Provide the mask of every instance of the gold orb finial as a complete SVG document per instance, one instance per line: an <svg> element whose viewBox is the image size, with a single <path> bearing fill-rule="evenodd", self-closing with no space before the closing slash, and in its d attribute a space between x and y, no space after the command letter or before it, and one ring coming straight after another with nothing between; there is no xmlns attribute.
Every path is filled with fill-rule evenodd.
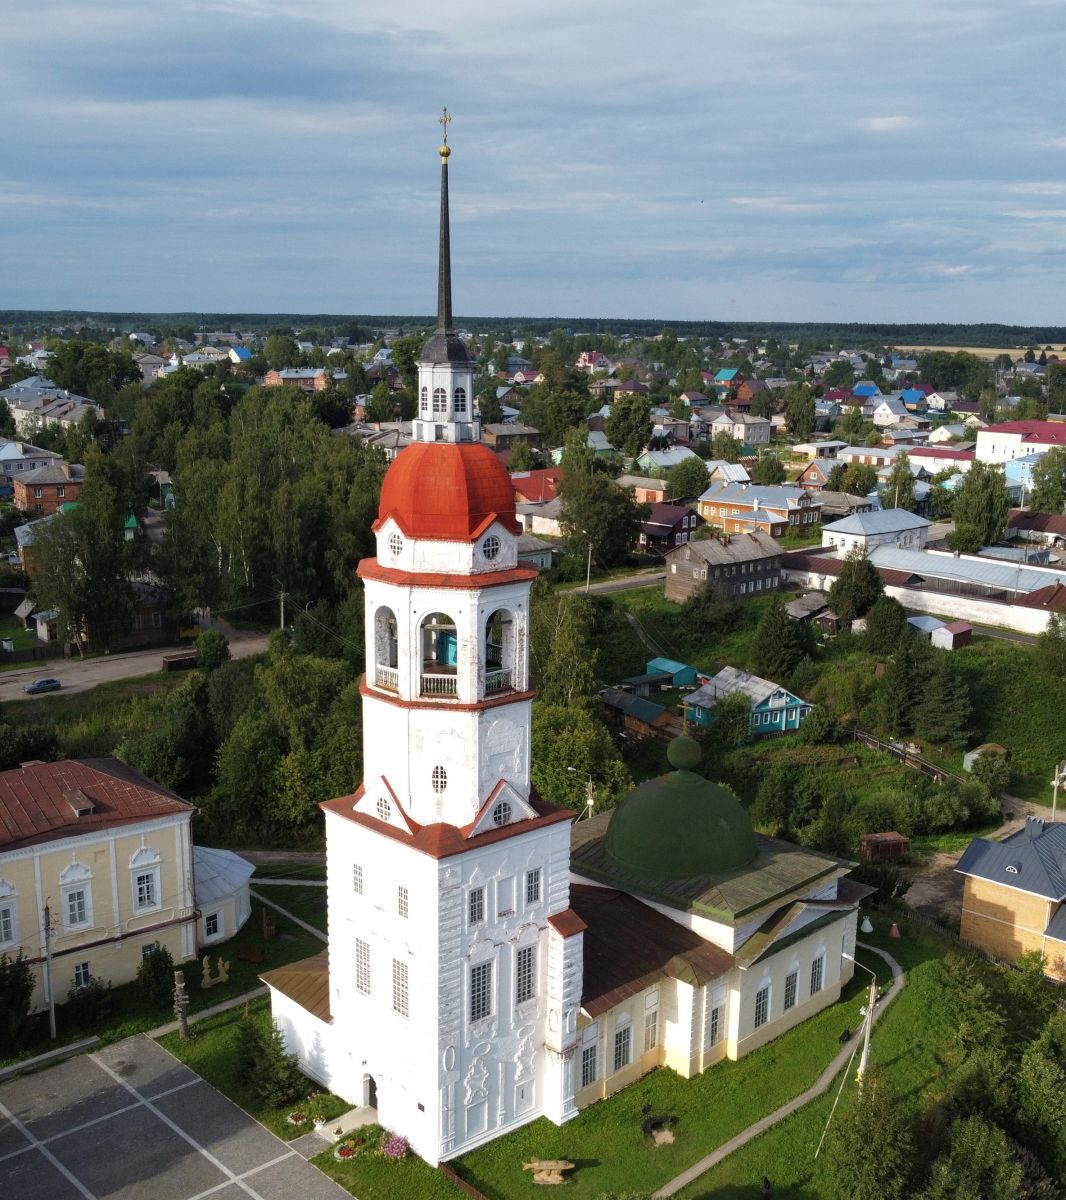
<svg viewBox="0 0 1066 1200"><path fill-rule="evenodd" d="M444 106L441 117L438 120L443 128L443 142L439 150L442 162L446 162L451 152L447 142L448 130L448 126L453 119Z"/></svg>

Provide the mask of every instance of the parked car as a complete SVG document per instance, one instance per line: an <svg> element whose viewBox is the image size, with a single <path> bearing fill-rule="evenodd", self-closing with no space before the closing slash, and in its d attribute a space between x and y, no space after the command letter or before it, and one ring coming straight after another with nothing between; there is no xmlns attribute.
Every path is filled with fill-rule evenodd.
<svg viewBox="0 0 1066 1200"><path fill-rule="evenodd" d="M62 686L61 681L54 678L41 678L23 686L24 693L32 695L59 690Z"/></svg>

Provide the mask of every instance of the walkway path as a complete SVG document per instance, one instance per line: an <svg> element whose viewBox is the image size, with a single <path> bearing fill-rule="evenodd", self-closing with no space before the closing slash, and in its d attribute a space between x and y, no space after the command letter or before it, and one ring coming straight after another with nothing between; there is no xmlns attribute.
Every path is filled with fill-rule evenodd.
<svg viewBox="0 0 1066 1200"><path fill-rule="evenodd" d="M285 917L324 942L328 942L327 934L296 916L277 903L268 899L254 889L250 889L250 894L262 903L275 910Z"/></svg>
<svg viewBox="0 0 1066 1200"><path fill-rule="evenodd" d="M853 1053L854 1046L849 1042L834 1058L812 1086L795 1098L750 1126L706 1156L654 1193L655 1199L673 1196L742 1146L795 1112L817 1097L825 1093ZM873 1021L877 1022L889 1004L902 990L905 980L903 970L891 955L867 943L859 942L860 947L877 954L887 962L893 972L893 983L881 999L874 1012Z"/></svg>

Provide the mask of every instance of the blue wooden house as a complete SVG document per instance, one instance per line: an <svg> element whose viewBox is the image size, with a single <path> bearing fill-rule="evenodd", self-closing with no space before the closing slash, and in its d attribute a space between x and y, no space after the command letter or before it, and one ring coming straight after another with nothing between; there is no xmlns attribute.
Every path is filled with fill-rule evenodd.
<svg viewBox="0 0 1066 1200"><path fill-rule="evenodd" d="M725 667L708 682L684 699L688 720L697 725L707 727L713 723L715 705L727 696L738 693L745 695L751 702L751 736L795 732L811 710L811 704L777 684L733 667Z"/></svg>
<svg viewBox="0 0 1066 1200"><path fill-rule="evenodd" d="M696 668L676 661L664 658L654 658L646 663L646 671L647 675L658 674L668 674L670 678L669 686L676 687L694 686L698 681L699 674Z"/></svg>

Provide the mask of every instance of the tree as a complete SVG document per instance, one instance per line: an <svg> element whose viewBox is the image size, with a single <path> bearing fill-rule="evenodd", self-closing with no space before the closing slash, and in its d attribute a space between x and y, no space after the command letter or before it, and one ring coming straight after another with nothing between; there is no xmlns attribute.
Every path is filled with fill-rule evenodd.
<svg viewBox="0 0 1066 1200"><path fill-rule="evenodd" d="M478 398L477 405L483 425L495 424L503 422L503 407L496 394L497 388L495 378L482 391Z"/></svg>
<svg viewBox="0 0 1066 1200"><path fill-rule="evenodd" d="M244 1003L234 1033L234 1077L237 1084L243 1087L250 1086L258 1063L263 1053L265 1038L259 1019L253 1013L248 1003Z"/></svg>
<svg viewBox="0 0 1066 1200"><path fill-rule="evenodd" d="M250 1088L264 1107L276 1108L291 1102L300 1094L305 1081L300 1071L296 1057L286 1051L283 1035L276 1022L272 1019L270 1032L262 1041L259 1053L249 1079Z"/></svg>
<svg viewBox="0 0 1066 1200"><path fill-rule="evenodd" d="M784 401L786 418L790 432L795 438L802 440L810 436L815 427L815 404L814 395L810 388L802 384L794 384L785 389Z"/></svg>
<svg viewBox="0 0 1066 1200"><path fill-rule="evenodd" d="M571 592L554 592L544 580L534 584L531 596L530 663L540 703L573 707L592 706L598 688L597 677L598 653L591 639L592 611L585 596Z"/></svg>
<svg viewBox="0 0 1066 1200"><path fill-rule="evenodd" d="M209 628L202 631L196 639L196 648L199 668L207 672L215 671L230 659L229 643L224 634L219 629Z"/></svg>
<svg viewBox="0 0 1066 1200"><path fill-rule="evenodd" d="M848 623L866 614L884 591L883 581L877 569L870 561L861 547L856 547L847 556L828 594L831 605L843 622Z"/></svg>
<svg viewBox="0 0 1066 1200"><path fill-rule="evenodd" d="M1054 677L1061 678L1066 675L1066 616L1056 613L1051 613L1046 628L1037 638L1038 653L1037 657L1045 670Z"/></svg>
<svg viewBox="0 0 1066 1200"><path fill-rule="evenodd" d="M914 512L916 508L914 489L914 476L910 468L908 455L904 452L897 456L890 473L883 487L882 494L886 502L890 507Z"/></svg>
<svg viewBox="0 0 1066 1200"><path fill-rule="evenodd" d="M835 716L825 705L817 704L810 711L799 730L799 739L802 743L811 745L835 743L840 737L840 729Z"/></svg>
<svg viewBox="0 0 1066 1200"><path fill-rule="evenodd" d="M914 711L918 698L921 679L921 663L916 638L906 636L898 642L896 652L887 664L879 697L880 719L883 726L891 734L896 735L911 732Z"/></svg>
<svg viewBox="0 0 1066 1200"><path fill-rule="evenodd" d="M993 750L981 750L973 762L971 770L973 777L985 786L991 794L998 795L1009 788L1012 776L1009 754L1001 754Z"/></svg>
<svg viewBox="0 0 1066 1200"><path fill-rule="evenodd" d="M2 1033L0 1044L15 1049L20 1047L29 1029L31 1004L34 987L34 973L29 961L24 957L21 948L15 958L10 958L6 953L0 954L0 1029Z"/></svg>
<svg viewBox="0 0 1066 1200"><path fill-rule="evenodd" d="M902 1200L908 1193L911 1173L913 1136L906 1110L879 1066L870 1066L864 1077L862 1090L852 1109L841 1116L830 1132L826 1172L833 1195L841 1200Z"/></svg>
<svg viewBox="0 0 1066 1200"><path fill-rule="evenodd" d="M1046 451L1032 467L1032 489L1029 499L1029 507L1040 512L1052 514L1061 514L1066 504L1066 447L1055 446Z"/></svg>
<svg viewBox="0 0 1066 1200"><path fill-rule="evenodd" d="M822 381L827 388L842 388L850 387L855 381L854 369L846 359L836 359L827 369L822 377Z"/></svg>
<svg viewBox="0 0 1066 1200"><path fill-rule="evenodd" d="M923 673L920 698L913 712L914 730L935 745L956 747L964 744L968 736L972 705L968 687L947 651L934 651L928 658Z"/></svg>
<svg viewBox="0 0 1066 1200"><path fill-rule="evenodd" d="M150 1005L161 1008L172 1000L174 988L174 965L171 953L165 946L159 945L143 956L137 970L137 978L142 993Z"/></svg>
<svg viewBox="0 0 1066 1200"><path fill-rule="evenodd" d="M1006 528L1010 512L1010 501L1002 471L998 466L978 461L972 463L956 493L953 509L955 529L948 537L948 545L953 550L974 553L983 546L993 544L999 540Z"/></svg>
<svg viewBox="0 0 1066 1200"><path fill-rule="evenodd" d="M611 404L611 410L605 425L605 432L610 442L630 459L637 457L648 444L652 433L652 424L650 415L651 403L648 396L636 393L615 394Z"/></svg>
<svg viewBox="0 0 1066 1200"><path fill-rule="evenodd" d="M967 1116L952 1123L950 1148L934 1161L929 1187L922 1194L922 1200L1005 1200L1017 1200L1023 1171L1012 1155L1007 1137L1002 1129L979 1116Z"/></svg>
<svg viewBox="0 0 1066 1200"><path fill-rule="evenodd" d="M805 649L800 628L786 613L784 601L780 595L775 593L758 626L752 650L752 660L756 672L775 680L785 680L803 658Z"/></svg>
<svg viewBox="0 0 1066 1200"><path fill-rule="evenodd" d="M733 463L739 462L744 444L726 431L719 431L714 433L711 442L711 455L712 459Z"/></svg>
<svg viewBox="0 0 1066 1200"><path fill-rule="evenodd" d="M871 649L878 654L888 654L894 651L908 632L905 610L897 600L886 595L881 595L867 612L866 639Z"/></svg>
<svg viewBox="0 0 1066 1200"><path fill-rule="evenodd" d="M590 470L591 463L569 456L574 467L568 466L568 459L564 457L565 474L558 487L558 496L561 502L561 522L567 541L568 552L576 559L584 559L591 545L592 558L599 566L610 567L624 561L636 545L645 507L637 504L631 492L619 487L605 474Z"/></svg>
<svg viewBox="0 0 1066 1200"><path fill-rule="evenodd" d="M590 709L547 703L542 698L534 705L532 728L532 781L538 793L553 801L562 801L580 812L586 808L588 780L592 781L592 796L596 812L611 807L634 785L610 731Z"/></svg>
<svg viewBox="0 0 1066 1200"><path fill-rule="evenodd" d="M513 472L526 471L534 468L534 454L528 443L522 439L518 439L511 446L509 469Z"/></svg>
<svg viewBox="0 0 1066 1200"><path fill-rule="evenodd" d="M671 499L677 501L697 499L708 488L709 482L707 467L703 460L697 457L689 457L667 471L667 482Z"/></svg>
<svg viewBox="0 0 1066 1200"><path fill-rule="evenodd" d="M1015 1125L1019 1137L1039 1154L1044 1164L1053 1173L1061 1175L1066 1165L1066 1015L1058 1011L1049 1019L1040 1035L1024 1052L1017 1077L1018 1091Z"/></svg>
<svg viewBox="0 0 1066 1200"><path fill-rule="evenodd" d="M852 463L846 466L839 480L839 486L829 490L840 490L849 494L864 497L870 494L877 486L877 472L870 464Z"/></svg>
<svg viewBox="0 0 1066 1200"><path fill-rule="evenodd" d="M783 483L786 477L785 470L777 454L769 453L761 456L755 467L751 477L753 482L763 485L775 485Z"/></svg>

